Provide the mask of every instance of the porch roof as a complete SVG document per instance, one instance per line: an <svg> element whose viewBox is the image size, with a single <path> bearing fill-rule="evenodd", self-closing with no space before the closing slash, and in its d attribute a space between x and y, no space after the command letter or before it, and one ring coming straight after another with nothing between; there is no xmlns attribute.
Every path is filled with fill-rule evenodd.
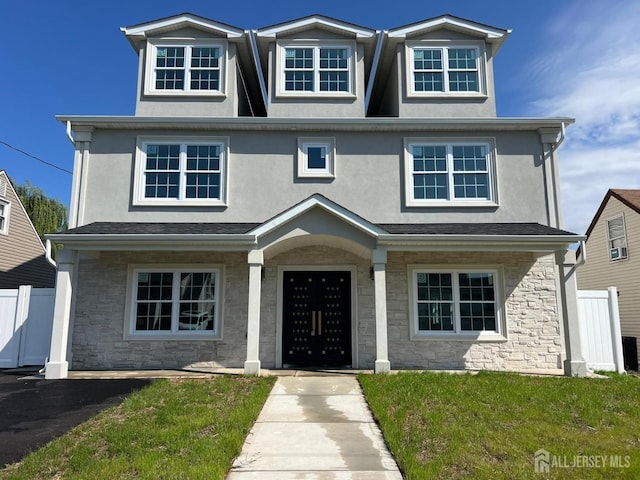
<svg viewBox="0 0 640 480"><path fill-rule="evenodd" d="M169 250L223 250L248 251L257 248L259 237L257 228L266 224L254 223L182 223L110 222L95 222L46 237L64 244L70 248L82 250L142 250L146 249ZM373 224L379 232L375 235L378 245L392 250L416 249L439 250L519 250L547 252L566 248L570 245L584 240L584 236L536 223L422 223L400 224Z"/></svg>

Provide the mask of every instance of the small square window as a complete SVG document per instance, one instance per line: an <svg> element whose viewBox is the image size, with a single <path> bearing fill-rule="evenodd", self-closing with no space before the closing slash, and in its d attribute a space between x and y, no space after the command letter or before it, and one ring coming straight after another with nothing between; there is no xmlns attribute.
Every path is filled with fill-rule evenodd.
<svg viewBox="0 0 640 480"><path fill-rule="evenodd" d="M335 175L335 142L333 138L300 138L298 144L298 167L297 176L311 178L333 178Z"/></svg>

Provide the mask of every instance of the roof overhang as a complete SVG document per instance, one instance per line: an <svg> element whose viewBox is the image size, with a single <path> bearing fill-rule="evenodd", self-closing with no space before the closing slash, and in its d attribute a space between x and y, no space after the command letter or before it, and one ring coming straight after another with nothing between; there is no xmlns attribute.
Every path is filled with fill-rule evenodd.
<svg viewBox="0 0 640 480"><path fill-rule="evenodd" d="M451 132L486 131L536 131L547 128L559 129L576 121L572 118L563 117L535 118L531 117L465 118L407 118L385 117L351 118L269 118L247 117L154 117L58 115L56 119L64 124L70 121L72 128L83 127L91 127L95 129L130 130L142 129L155 130L236 131L312 131L320 128L326 131L401 132L421 132L444 131Z"/></svg>
<svg viewBox="0 0 640 480"><path fill-rule="evenodd" d="M376 30L354 24L318 14L314 14L309 16L277 24L257 29L255 32L258 37L269 38L274 38L316 28L327 30L346 36L361 39L375 38L376 34Z"/></svg>
<svg viewBox="0 0 640 480"><path fill-rule="evenodd" d="M230 40L244 38L246 34L245 30L240 28L188 13L181 14L127 27L121 27L121 30L135 50L139 51L141 43L148 38L161 35L182 28L194 28L220 37L224 37Z"/></svg>
<svg viewBox="0 0 640 480"><path fill-rule="evenodd" d="M394 235L381 235L378 239L378 245L392 251L503 251L521 251L547 253L566 249L570 246L584 240L584 236L574 235L425 235L398 234Z"/></svg>

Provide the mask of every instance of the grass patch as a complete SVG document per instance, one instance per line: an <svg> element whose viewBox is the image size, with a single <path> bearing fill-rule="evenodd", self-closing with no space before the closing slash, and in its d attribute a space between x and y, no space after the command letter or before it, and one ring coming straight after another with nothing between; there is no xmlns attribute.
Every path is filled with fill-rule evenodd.
<svg viewBox="0 0 640 480"><path fill-rule="evenodd" d="M23 460L0 471L0 479L103 479L126 478L155 479L224 479L234 458L239 454L245 438L259 413L274 383L274 378L217 377L204 380L159 380L129 397L119 406L108 409L27 456Z"/></svg>
<svg viewBox="0 0 640 480"><path fill-rule="evenodd" d="M360 375L359 379L371 408L401 469L408 480L439 478L445 479L468 478L493 479L566 478L570 479L609 478L640 478L640 378L628 375L599 379L524 376L509 374L482 372L477 375L424 372L393 375ZM551 468L548 476L534 474L534 453L539 449L545 449L571 466L575 455L608 455L606 468ZM629 456L630 467L626 468L610 468L611 456Z"/></svg>

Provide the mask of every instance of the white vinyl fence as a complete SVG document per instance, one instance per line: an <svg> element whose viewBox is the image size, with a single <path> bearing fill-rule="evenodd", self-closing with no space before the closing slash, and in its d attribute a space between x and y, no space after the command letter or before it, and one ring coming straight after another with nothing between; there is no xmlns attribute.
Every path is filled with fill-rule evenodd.
<svg viewBox="0 0 640 480"><path fill-rule="evenodd" d="M22 286L18 289L0 289L0 368L13 368L26 365L44 365L45 361L49 354L53 316L55 288L33 288L29 286Z"/></svg>
<svg viewBox="0 0 640 480"><path fill-rule="evenodd" d="M590 370L599 370L624 372L624 365L622 347L622 340L618 307L617 290L614 286L604 291L594 291L588 290L578 291L578 309L580 324L580 334L584 357Z"/></svg>

